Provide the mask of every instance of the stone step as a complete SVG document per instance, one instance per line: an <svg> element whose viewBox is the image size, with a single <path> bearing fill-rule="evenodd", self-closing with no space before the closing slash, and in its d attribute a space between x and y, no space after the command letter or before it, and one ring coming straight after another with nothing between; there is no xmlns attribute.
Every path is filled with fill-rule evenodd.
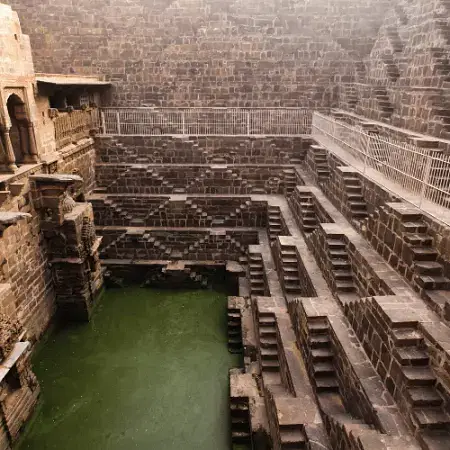
<svg viewBox="0 0 450 450"><path fill-rule="evenodd" d="M330 376L335 373L335 369L333 363L330 361L324 361L322 362L317 362L313 364L313 369L315 377L316 376Z"/></svg>
<svg viewBox="0 0 450 450"><path fill-rule="evenodd" d="M261 353L261 357L262 359L273 360L277 360L278 358L278 352L276 347L270 347L268 348L261 348L260 353Z"/></svg>
<svg viewBox="0 0 450 450"><path fill-rule="evenodd" d="M422 275L434 275L441 276L443 273L443 266L440 264L434 261L419 261L414 264L414 268L416 272Z"/></svg>
<svg viewBox="0 0 450 450"><path fill-rule="evenodd" d="M232 430L232 442L235 443L240 443L245 444L250 442L251 440L251 436L250 432L246 431L236 431Z"/></svg>
<svg viewBox="0 0 450 450"><path fill-rule="evenodd" d="M311 355L314 363L315 362L324 361L328 361L333 359L333 353L331 349L329 348L320 347L318 348L313 348L311 351Z"/></svg>
<svg viewBox="0 0 450 450"><path fill-rule="evenodd" d="M305 447L307 441L306 436L302 430L300 425L290 425L286 426L281 424L279 427L280 436L281 450L293 450L306 448Z"/></svg>
<svg viewBox="0 0 450 450"><path fill-rule="evenodd" d="M433 238L424 233L419 233L404 232L403 237L406 243L410 244L413 246L427 246L429 247L433 245Z"/></svg>
<svg viewBox="0 0 450 450"><path fill-rule="evenodd" d="M339 385L337 379L334 377L323 377L315 379L316 389L319 392L335 392L339 391Z"/></svg>
<svg viewBox="0 0 450 450"><path fill-rule="evenodd" d="M403 365L420 366L427 366L429 363L429 356L426 351L421 349L416 346L410 347L402 347L395 350L400 363Z"/></svg>
<svg viewBox="0 0 450 450"><path fill-rule="evenodd" d="M353 283L353 275L351 271L345 270L333 270L333 275L336 280L347 281L352 281Z"/></svg>
<svg viewBox="0 0 450 450"><path fill-rule="evenodd" d="M405 377L406 382L407 386L411 387L422 386L429 386L433 387L436 382L436 378L433 373L429 367L402 367L402 371Z"/></svg>
<svg viewBox="0 0 450 450"><path fill-rule="evenodd" d="M433 387L424 386L424 387L411 388L407 389L406 393L409 400L413 406L439 406L443 404L443 399L437 392Z"/></svg>
<svg viewBox="0 0 450 450"><path fill-rule="evenodd" d="M264 335L266 336L260 336L260 342L261 348L276 348L278 347L277 340L275 336L270 336Z"/></svg>
<svg viewBox="0 0 450 450"><path fill-rule="evenodd" d="M409 248L412 253L413 259L415 261L436 261L438 253L433 248L423 247L417 247L413 246Z"/></svg>
<svg viewBox="0 0 450 450"><path fill-rule="evenodd" d="M426 233L427 229L427 226L422 222L413 222L409 221L401 224L401 230L405 232L412 233Z"/></svg>
<svg viewBox="0 0 450 450"><path fill-rule="evenodd" d="M422 431L421 435L421 439L424 443L426 450L450 450L450 435L448 430L432 429L427 429Z"/></svg>
<svg viewBox="0 0 450 450"><path fill-rule="evenodd" d="M327 334L315 334L317 335L312 335L309 337L309 341L311 348L315 349L320 348L327 348L331 345L331 341L329 335Z"/></svg>
<svg viewBox="0 0 450 450"><path fill-rule="evenodd" d="M283 257L282 260L282 264L285 265L293 265L297 266L298 263L297 258L291 258Z"/></svg>
<svg viewBox="0 0 450 450"><path fill-rule="evenodd" d="M360 199L353 197L352 198L348 203L352 209L358 210L359 209L365 209L367 208L367 204L364 200L362 196L361 195Z"/></svg>
<svg viewBox="0 0 450 450"><path fill-rule="evenodd" d="M307 328L310 334L325 334L329 331L329 326L327 321L322 321L324 322L312 322L314 323L308 322L307 324Z"/></svg>
<svg viewBox="0 0 450 450"><path fill-rule="evenodd" d="M275 317L271 316L263 316L260 314L258 319L258 323L261 324L266 325L270 324L273 325L277 322L276 321Z"/></svg>
<svg viewBox="0 0 450 450"><path fill-rule="evenodd" d="M443 276L423 275L415 277L415 281L423 288L429 290L446 290L450 289L450 279Z"/></svg>
<svg viewBox="0 0 450 450"><path fill-rule="evenodd" d="M419 346L423 343L424 339L422 334L414 329L406 328L400 328L392 330L392 335L395 345L399 347L402 346L412 347L413 346Z"/></svg>
<svg viewBox="0 0 450 450"><path fill-rule="evenodd" d="M332 259L341 260L348 260L348 254L346 250L337 250L333 249L329 251L329 252Z"/></svg>
<svg viewBox="0 0 450 450"><path fill-rule="evenodd" d="M420 429L449 429L450 425L450 416L440 407L422 407L420 408L415 408L412 412L412 417L414 422L418 425Z"/></svg>
<svg viewBox="0 0 450 450"><path fill-rule="evenodd" d="M341 249L345 249L346 245L343 241L336 239L327 239L327 243L330 248L338 250Z"/></svg>
<svg viewBox="0 0 450 450"><path fill-rule="evenodd" d="M262 360L261 362L262 370L265 371L277 372L280 370L280 366L278 360Z"/></svg>
<svg viewBox="0 0 450 450"><path fill-rule="evenodd" d="M337 291L344 292L352 292L356 291L356 287L353 281L345 281L337 280L336 283L336 287Z"/></svg>
<svg viewBox="0 0 450 450"><path fill-rule="evenodd" d="M276 331L276 327L271 325L259 325L259 332L260 336L264 336L265 337L269 336L276 337L277 332Z"/></svg>
<svg viewBox="0 0 450 450"><path fill-rule="evenodd" d="M331 260L331 263L333 267L333 270L349 270L351 269L351 265L349 261L348 260L348 254L346 253L345 255L347 256L347 260L341 259L335 259Z"/></svg>

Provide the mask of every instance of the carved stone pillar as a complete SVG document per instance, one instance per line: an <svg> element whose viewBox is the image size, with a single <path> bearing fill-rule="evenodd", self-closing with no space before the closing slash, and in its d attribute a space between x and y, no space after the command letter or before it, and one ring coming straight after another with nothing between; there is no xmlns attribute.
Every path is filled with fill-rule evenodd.
<svg viewBox="0 0 450 450"><path fill-rule="evenodd" d="M6 155L6 169L13 173L19 169L15 163L16 161L15 157L14 150L10 136L10 128L3 126L0 129L3 140Z"/></svg>
<svg viewBox="0 0 450 450"><path fill-rule="evenodd" d="M53 175L31 175L34 208L40 212L42 230L47 242L50 263L54 274L56 299L60 316L67 320L88 320L95 305L102 291L103 283L103 277L98 254L98 250L101 240L95 234L92 205L84 202L74 202L68 191L74 189L74 185L82 183L82 178L75 175L55 174Z"/></svg>
<svg viewBox="0 0 450 450"><path fill-rule="evenodd" d="M29 157L32 163L33 162L38 162L38 154L36 142L35 131L34 123L32 122L28 122L28 141L29 145L28 147L29 153Z"/></svg>

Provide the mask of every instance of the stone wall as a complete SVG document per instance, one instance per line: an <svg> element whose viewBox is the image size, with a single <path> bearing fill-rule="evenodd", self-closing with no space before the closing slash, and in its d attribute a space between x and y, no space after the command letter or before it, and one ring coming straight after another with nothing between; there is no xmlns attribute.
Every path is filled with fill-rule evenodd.
<svg viewBox="0 0 450 450"><path fill-rule="evenodd" d="M208 230L196 229L176 230L165 229L147 230L145 228L127 229L115 231L116 238L111 240L111 233L103 245L100 254L103 259L123 259L131 261L170 260L217 261L237 260L242 256L246 255L249 245L258 244L258 232L253 230ZM99 234L102 235L103 229L98 229Z"/></svg>
<svg viewBox="0 0 450 450"><path fill-rule="evenodd" d="M267 225L267 203L254 201L249 197L232 198L228 197L189 197L179 200L168 197L137 197L126 195L119 196L109 195L105 197L94 195L88 198L94 206L96 226L151 226L174 227L253 227L262 228Z"/></svg>
<svg viewBox="0 0 450 450"><path fill-rule="evenodd" d="M449 125L445 119L446 113L450 106L448 98L450 91L448 72L450 45L450 36L448 28L449 7L445 0L416 0L412 1L396 0L388 8L369 57L364 58L353 84L340 86L340 106L348 110L352 110L367 117L419 132L449 139Z"/></svg>
<svg viewBox="0 0 450 450"><path fill-rule="evenodd" d="M217 165L171 165L131 164L96 164L96 175L99 192L104 192L118 194L124 193L161 195L170 194L237 194L241 195L258 194L282 194L291 192L296 184L296 177L293 169L280 167L279 165Z"/></svg>
<svg viewBox="0 0 450 450"><path fill-rule="evenodd" d="M214 0L181 0L174 2L159 0L149 3L142 0L125 1L83 0L74 4L67 0L34 2L29 0L7 0L22 16L24 30L31 35L37 71L53 73L106 73L116 86L113 102L120 105L205 106L325 106L332 102L334 81L351 77L354 60L369 54L389 1L366 0L355 5L352 0L338 2L270 1L251 3L244 0L225 2Z"/></svg>
<svg viewBox="0 0 450 450"><path fill-rule="evenodd" d="M252 137L228 136L188 137L160 136L130 136L98 137L96 141L97 152L97 162L102 163L159 164L288 164L299 163L304 160L305 154L312 141L309 137L276 137L256 136Z"/></svg>

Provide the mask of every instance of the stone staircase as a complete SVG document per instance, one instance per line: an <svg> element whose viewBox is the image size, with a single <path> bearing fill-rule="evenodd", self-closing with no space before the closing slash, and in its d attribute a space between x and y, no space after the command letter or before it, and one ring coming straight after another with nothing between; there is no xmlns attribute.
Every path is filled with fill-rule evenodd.
<svg viewBox="0 0 450 450"><path fill-rule="evenodd" d="M258 325L260 348L261 371L263 375L268 372L271 380L271 384L281 384L280 367L278 352L277 331L276 319L274 313L266 312L258 312ZM274 378L279 378L279 383L272 383Z"/></svg>
<svg viewBox="0 0 450 450"><path fill-rule="evenodd" d="M402 230L402 236L407 247L414 274L413 281L419 288L427 291L444 290L450 290L450 280L443 275L444 269L443 265L437 262L438 254L433 245L433 238L427 234L427 225L421 220L416 222L404 222L401 224Z"/></svg>
<svg viewBox="0 0 450 450"><path fill-rule="evenodd" d="M286 196L287 195L291 194L294 190L297 184L297 178L294 169L283 169L282 173L283 173L284 192Z"/></svg>
<svg viewBox="0 0 450 450"><path fill-rule="evenodd" d="M394 108L390 101L386 88L381 86L376 86L373 90L374 95L378 105L380 111L379 116L380 114L380 119L389 119L392 115L394 111Z"/></svg>
<svg viewBox="0 0 450 450"><path fill-rule="evenodd" d="M388 53L384 53L381 57L386 69L386 73L390 81L395 83L399 78L400 76L399 68L392 54Z"/></svg>
<svg viewBox="0 0 450 450"><path fill-rule="evenodd" d="M343 94L344 102L346 103L349 110L355 110L358 103L358 95L357 90L353 84L343 84L340 89L343 89Z"/></svg>
<svg viewBox="0 0 450 450"><path fill-rule="evenodd" d="M299 274L298 257L296 249L292 246L288 246L280 244L280 248L281 274L281 280L286 294L300 294L301 290Z"/></svg>
<svg viewBox="0 0 450 450"><path fill-rule="evenodd" d="M279 206L274 206L268 205L268 233L271 244L275 241L277 236L281 235L283 230L281 212Z"/></svg>
<svg viewBox="0 0 450 450"><path fill-rule="evenodd" d="M315 210L315 206L313 197L311 193L305 192L300 192L298 196L299 196L300 206L300 215L301 225L302 231L306 234L313 232L314 230L318 228L318 222Z"/></svg>
<svg viewBox="0 0 450 450"><path fill-rule="evenodd" d="M217 222L214 224L213 218L192 200L189 199L185 201L185 206L187 210L187 214L192 214L197 221L198 219L200 226L205 226L224 225L223 219L221 224Z"/></svg>
<svg viewBox="0 0 450 450"><path fill-rule="evenodd" d="M238 308L228 305L227 313L228 333L228 348L230 353L243 353L242 332L242 319L241 312L240 308Z"/></svg>
<svg viewBox="0 0 450 450"><path fill-rule="evenodd" d="M355 81L360 82L365 82L366 78L367 69L364 63L358 59L354 61L355 79Z"/></svg>
<svg viewBox="0 0 450 450"><path fill-rule="evenodd" d="M340 294L343 293L356 293L357 289L353 279L353 275L348 253L346 249L346 245L342 237L334 235L327 238L328 254L330 259L332 279L334 283L336 293Z"/></svg>
<svg viewBox="0 0 450 450"><path fill-rule="evenodd" d="M266 285L264 268L262 256L260 253L249 253L248 258L249 263L248 265L248 269L250 285L250 294L253 296L264 296L266 293Z"/></svg>
<svg viewBox="0 0 450 450"><path fill-rule="evenodd" d="M334 356L330 336L328 319L320 317L308 318L307 324L308 334L308 344L311 354L312 372L311 374L315 385L316 391L318 395L331 392L339 392L339 386L333 362Z"/></svg>
<svg viewBox="0 0 450 450"><path fill-rule="evenodd" d="M394 52L395 53L401 53L403 50L403 44L398 32L397 28L393 27L388 27L386 30L386 34L388 38Z"/></svg>
<svg viewBox="0 0 450 450"><path fill-rule="evenodd" d="M116 256L116 252L111 250L115 247L116 247L125 241L127 234L126 232L123 232L114 240L109 244L101 249L99 253L100 253L100 255L103 259L108 258L115 258Z"/></svg>
<svg viewBox="0 0 450 450"><path fill-rule="evenodd" d="M317 180L319 184L326 181L330 178L330 171L328 163L328 153L325 148L318 145L312 145L310 149L313 149L313 160L315 167L315 172L317 175Z"/></svg>
<svg viewBox="0 0 450 450"><path fill-rule="evenodd" d="M394 354L399 363L406 390L403 395L412 425L416 428L422 439L429 445L435 441L440 441L440 447L429 446L430 449L438 448L443 449L450 448L450 417L444 406L448 403L449 397L447 391L438 388L438 381L430 365L430 359L423 335L418 329L407 322L396 324L391 330L391 336L395 347Z"/></svg>
<svg viewBox="0 0 450 450"><path fill-rule="evenodd" d="M242 445L246 446L251 445L251 432L250 417L249 402L248 398L242 397L230 397L231 437L233 445Z"/></svg>
<svg viewBox="0 0 450 450"><path fill-rule="evenodd" d="M158 206L148 212L143 221L145 225L146 224L148 223L146 222L157 217L158 219L160 216L160 212L168 208L170 204L170 199L167 199L159 204Z"/></svg>
<svg viewBox="0 0 450 450"><path fill-rule="evenodd" d="M385 450L396 447L396 442L394 439L392 447L384 445L384 441L379 440L382 437L389 440L391 436L383 435L362 420L353 417L345 412L340 404L341 399L335 394L327 394L327 398L321 401L327 405L322 409L324 418L324 422L332 443L345 443L345 447L335 447L350 450L370 449L379 450ZM361 444L361 437L366 444L369 438L370 447Z"/></svg>
<svg viewBox="0 0 450 450"><path fill-rule="evenodd" d="M306 435L304 431L304 427L299 424L279 424L279 428L280 442L281 445L280 450L300 450L308 448L308 444Z"/></svg>
<svg viewBox="0 0 450 450"><path fill-rule="evenodd" d="M364 219L368 216L367 205L362 193L362 185L357 173L346 172L343 177L346 198L352 219L359 221Z"/></svg>

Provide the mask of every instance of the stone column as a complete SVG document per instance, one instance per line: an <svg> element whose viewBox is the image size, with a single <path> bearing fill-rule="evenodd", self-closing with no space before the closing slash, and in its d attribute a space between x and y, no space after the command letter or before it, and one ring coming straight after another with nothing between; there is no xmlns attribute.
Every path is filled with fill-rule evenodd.
<svg viewBox="0 0 450 450"><path fill-rule="evenodd" d="M32 162L38 162L38 155L36 142L35 131L34 123L32 122L28 122L28 137L29 147L28 145L29 155Z"/></svg>
<svg viewBox="0 0 450 450"><path fill-rule="evenodd" d="M19 169L15 163L16 161L13 147L10 136L10 128L3 125L0 129L3 139L4 146L6 154L6 165L9 171L14 172Z"/></svg>

